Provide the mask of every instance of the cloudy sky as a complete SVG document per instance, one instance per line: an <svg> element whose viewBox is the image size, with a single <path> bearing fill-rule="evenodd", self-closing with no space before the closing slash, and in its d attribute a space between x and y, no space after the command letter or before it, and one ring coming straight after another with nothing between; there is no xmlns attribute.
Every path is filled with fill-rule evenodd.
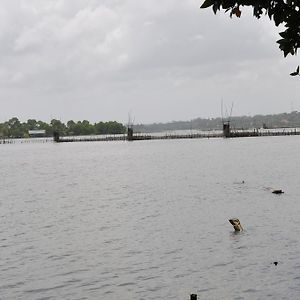
<svg viewBox="0 0 300 300"><path fill-rule="evenodd" d="M88 119L92 122L102 120L115 120L126 123L129 112L137 123L161 122L176 120L188 120L198 117L220 117L221 98L228 107L234 102L233 115L248 115L287 112L300 109L300 79L288 76L300 62L298 57L284 59L275 42L279 38L278 29L266 18L255 20L248 11L243 11L241 19L231 18L222 12L215 16L210 9L199 10L202 0L1 0L0 13L0 122L16 116L22 121L33 118L49 121L54 117L63 121Z"/></svg>

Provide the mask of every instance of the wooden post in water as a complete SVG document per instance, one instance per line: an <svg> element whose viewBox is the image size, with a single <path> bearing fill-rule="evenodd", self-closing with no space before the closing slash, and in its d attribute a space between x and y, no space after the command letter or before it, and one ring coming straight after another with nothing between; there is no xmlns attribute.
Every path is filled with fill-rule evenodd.
<svg viewBox="0 0 300 300"><path fill-rule="evenodd" d="M53 134L53 138L54 142L57 142L58 143L60 139L59 132L58 131L54 131Z"/></svg>
<svg viewBox="0 0 300 300"><path fill-rule="evenodd" d="M127 140L129 141L133 141L133 128L129 127L127 129Z"/></svg>
<svg viewBox="0 0 300 300"><path fill-rule="evenodd" d="M230 122L228 121L229 122L224 122L223 125L223 135L225 138L229 138L230 136Z"/></svg>
<svg viewBox="0 0 300 300"><path fill-rule="evenodd" d="M190 296L190 300L197 300L197 294L191 294Z"/></svg>

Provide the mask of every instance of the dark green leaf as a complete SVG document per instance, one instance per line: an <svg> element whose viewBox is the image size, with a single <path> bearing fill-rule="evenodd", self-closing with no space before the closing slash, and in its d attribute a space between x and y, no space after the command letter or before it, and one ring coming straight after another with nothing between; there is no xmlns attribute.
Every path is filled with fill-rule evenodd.
<svg viewBox="0 0 300 300"><path fill-rule="evenodd" d="M205 0L204 3L199 7L202 8L207 8L211 6L215 3L215 0Z"/></svg>
<svg viewBox="0 0 300 300"><path fill-rule="evenodd" d="M220 5L216 3L213 5L213 10L215 14L216 14L219 9L220 9Z"/></svg>

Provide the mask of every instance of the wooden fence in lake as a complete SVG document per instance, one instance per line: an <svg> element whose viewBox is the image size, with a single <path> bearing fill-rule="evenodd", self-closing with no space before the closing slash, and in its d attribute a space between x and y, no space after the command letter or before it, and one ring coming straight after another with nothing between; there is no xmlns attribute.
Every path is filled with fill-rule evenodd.
<svg viewBox="0 0 300 300"><path fill-rule="evenodd" d="M200 139L219 138L223 138L224 136L223 132L210 131L204 132L205 131L197 133L188 133L180 134L176 133L160 134L148 134L136 133L129 136L125 134L119 135L76 136L65 136L56 138L56 142L60 143L81 142L93 142L100 141L104 142L113 141L137 141L160 140L188 139ZM300 135L300 129L288 129L283 129L273 130L239 130L231 131L229 135L225 137L227 138L254 137L279 136L287 136ZM0 144L31 143L47 143L52 142L55 140L52 138L25 138L21 139L13 138L0 138Z"/></svg>

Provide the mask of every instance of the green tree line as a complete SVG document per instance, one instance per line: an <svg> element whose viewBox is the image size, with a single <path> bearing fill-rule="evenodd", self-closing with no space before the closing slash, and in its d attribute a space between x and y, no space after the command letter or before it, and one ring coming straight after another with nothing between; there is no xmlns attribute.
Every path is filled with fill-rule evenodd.
<svg viewBox="0 0 300 300"><path fill-rule="evenodd" d="M21 122L16 116L3 123L0 123L0 137L4 138L8 137L15 138L24 138L29 137L29 130L45 130L45 136L52 136L55 131L59 132L60 136L79 135L87 135L110 134L122 134L126 132L126 127L122 124L115 121L101 122L96 123L92 124L86 120L76 122L72 120L69 121L65 124L59 120L54 119L53 118L49 124L45 122L33 119L29 119L25 122Z"/></svg>

